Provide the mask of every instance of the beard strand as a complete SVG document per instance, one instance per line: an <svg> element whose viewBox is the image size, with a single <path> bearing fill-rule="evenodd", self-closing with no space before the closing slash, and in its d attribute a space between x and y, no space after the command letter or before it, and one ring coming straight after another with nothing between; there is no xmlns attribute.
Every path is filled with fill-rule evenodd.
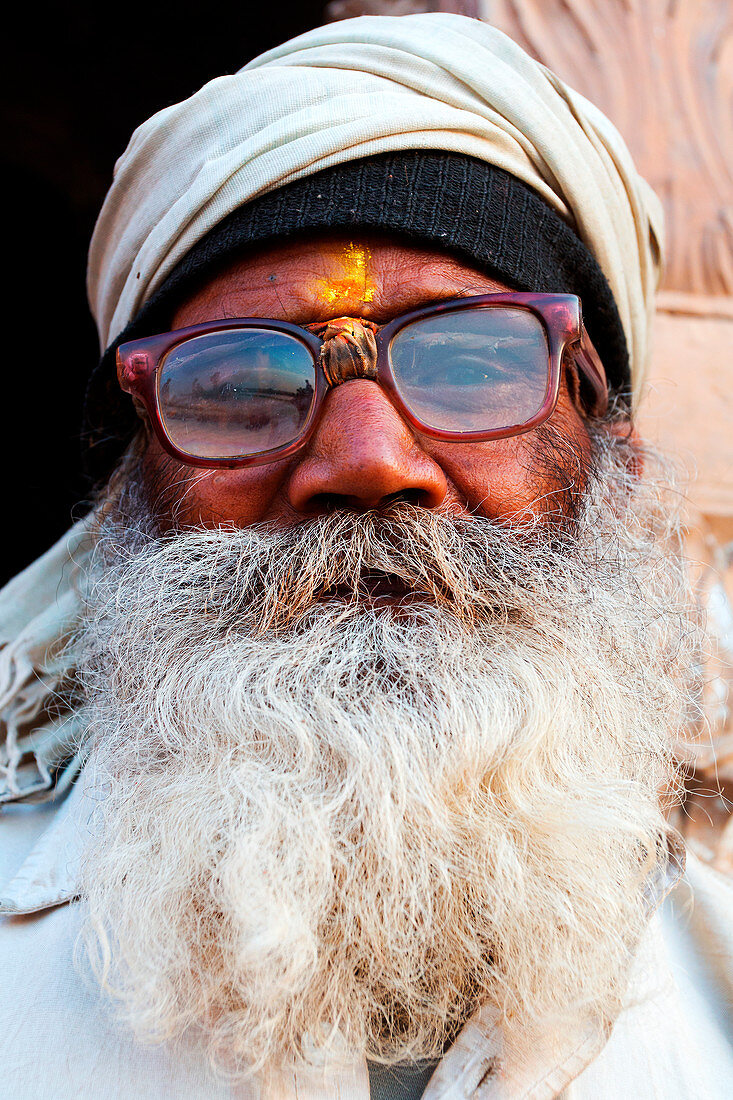
<svg viewBox="0 0 733 1100"><path fill-rule="evenodd" d="M94 971L140 1039L160 1042L198 1028L216 1066L244 1073L293 1062L317 1048L361 1053L382 1062L435 1057L474 1009L489 1003L503 1023L508 1040L549 1017L558 1022L584 1011L610 1022L621 1008L628 962L649 914L644 885L664 857L667 828L659 792L674 785L670 745L689 719L690 679L696 636L664 495L649 481L643 488L626 473L628 455L599 435L596 468L578 522L553 534L531 522L498 525L480 517L458 521L398 502L381 513L327 515L287 531L198 529L158 538L134 478L104 519L87 593L88 615L76 644L97 782L105 793L83 869L87 915L83 937ZM397 604L369 599L365 578L394 577L413 595Z"/></svg>

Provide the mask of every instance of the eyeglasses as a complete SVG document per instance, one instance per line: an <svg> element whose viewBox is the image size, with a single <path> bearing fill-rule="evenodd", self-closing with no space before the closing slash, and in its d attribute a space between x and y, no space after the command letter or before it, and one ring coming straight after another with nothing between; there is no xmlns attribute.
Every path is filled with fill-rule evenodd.
<svg viewBox="0 0 733 1100"><path fill-rule="evenodd" d="M552 414L557 402L563 364L567 365L572 396L588 415L602 415L609 402L604 368L584 329L578 296L561 294L497 293L440 302L400 316L383 326L347 319L306 327L261 317L220 320L122 344L116 353L120 385L142 403L162 447L181 463L198 467L240 467L261 465L293 455L309 441L329 389L351 378L370 378L378 384L411 427L431 438L450 441L485 441L518 435L538 427ZM327 354L336 335L351 339L350 370L333 369L334 357Z"/></svg>

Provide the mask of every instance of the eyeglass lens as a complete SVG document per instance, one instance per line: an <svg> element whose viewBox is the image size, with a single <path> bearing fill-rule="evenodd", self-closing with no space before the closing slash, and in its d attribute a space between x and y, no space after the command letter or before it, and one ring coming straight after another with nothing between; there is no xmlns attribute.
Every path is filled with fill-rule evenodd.
<svg viewBox="0 0 733 1100"><path fill-rule="evenodd" d="M194 457L221 459L249 456L284 447L298 438L306 424L315 398L316 368L311 348L292 335L263 328L229 329L190 338L168 352L158 372L158 399L161 418L169 438L179 450ZM394 335L389 351L395 385L405 405L426 428L454 432L479 432L520 426L530 421L543 407L550 379L548 347L544 326L534 314L520 307L496 307L459 310L432 315L411 322Z"/></svg>
<svg viewBox="0 0 733 1100"><path fill-rule="evenodd" d="M549 353L543 325L535 315L524 309L492 307L437 314L420 319L402 328L391 341L390 354L395 385L406 405L423 424L433 429L461 432L486 431L518 426L531 420L543 406L549 381Z"/></svg>
<svg viewBox="0 0 733 1100"><path fill-rule="evenodd" d="M165 358L158 373L158 396L161 418L168 436L178 449L197 458L230 458L256 454L283 447L299 436L305 426L315 395L315 366L311 350L296 337L272 330L249 328L223 331L193 337L174 348Z"/></svg>

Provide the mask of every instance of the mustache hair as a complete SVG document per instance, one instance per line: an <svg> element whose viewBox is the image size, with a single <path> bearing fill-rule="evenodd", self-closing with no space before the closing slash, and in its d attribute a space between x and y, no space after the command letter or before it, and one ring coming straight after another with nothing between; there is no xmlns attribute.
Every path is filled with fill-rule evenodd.
<svg viewBox="0 0 733 1100"><path fill-rule="evenodd" d="M570 589L576 586L577 565L592 557L601 582L621 582L632 547L627 547L621 564L606 549L599 555L593 524L605 491L597 492L592 468L583 472L588 489L583 500L583 524L565 514L549 527L546 513L509 516L499 521L478 515L462 518L399 501L365 512L337 511L317 516L284 529L265 524L244 528L186 528L186 561L179 556L181 530L158 534L143 479L135 466L125 479L120 495L102 510L98 542L99 558L123 573L125 561L144 549L152 551L146 559L145 598L155 593L157 576L168 600L172 591L179 591L182 605L206 592L206 627L225 631L240 625L255 636L289 629L305 619L312 606L334 601L346 617L371 605L374 590L422 598L423 603L442 608L467 627L509 619L531 624L539 597L538 579L545 578L545 592L554 600L566 577ZM614 485L621 499L638 491L616 449ZM644 538L640 540L639 553L646 554ZM595 448L600 453L604 443L600 437Z"/></svg>
<svg viewBox="0 0 733 1100"><path fill-rule="evenodd" d="M76 642L78 672L103 799L83 871L88 918L83 936L94 971L140 1037L164 1042L193 1027L202 1031L214 1063L252 1071L307 1057L307 1043L338 1048L337 1039L379 1061L435 1056L475 1008L489 1004L513 1040L548 1016L561 1021L582 1010L611 1022L623 999L626 966L649 913L644 884L663 862L667 828L658 792L673 785L673 735L689 721L697 640L667 497L652 483L640 488L609 441L576 524L552 535L532 521L503 526L477 516L463 521L398 502L378 513L325 515L288 530L192 530L156 538L140 487L129 483L125 500L102 516L97 561L87 584L88 617ZM397 578L408 597L396 603L374 598L374 578Z"/></svg>
<svg viewBox="0 0 733 1100"><path fill-rule="evenodd" d="M177 526L179 481L172 488L145 465L143 436L136 439L98 503L100 561L109 553L108 564L121 568L124 557L154 544L161 552L155 559L170 580L176 580L176 540L185 532L193 561L200 561L201 575L180 577L184 585L209 587L212 606L233 622L237 618L262 634L286 628L298 621L311 605L333 597L357 610L363 607L374 588L393 589L397 596L412 593L446 609L467 624L502 612L483 587L498 584L503 598L508 580L515 579L515 597L523 607L521 590L536 581L534 559L527 561L527 553L539 549L539 560L544 563L549 548L558 552L560 563L579 550L579 531L588 531L595 499L605 496L597 474L610 461L614 467L614 480L622 497L633 497L638 488L632 472L638 460L637 445L608 434L606 423L598 423L591 431L590 458L548 423L537 431L536 471L551 487L526 510L489 520L477 513L463 518L398 501L364 512L342 510L316 516L286 528L260 523L248 528ZM274 549L263 565L256 551L263 540ZM217 574L228 579L218 585Z"/></svg>
<svg viewBox="0 0 733 1100"><path fill-rule="evenodd" d="M180 561L180 535L163 538L148 561L147 587L159 574L180 593L181 601L206 593L206 611L213 629L227 629L239 622L256 635L285 630L303 620L312 606L337 600L345 614L365 608L371 591L380 581L448 610L467 626L496 613L493 593L510 585L516 611L524 604L523 593L532 571L527 560L529 541L510 537L482 518L462 520L426 513L412 504L398 502L378 512L326 514L285 530L257 527L246 529L194 529L186 533L187 560Z"/></svg>

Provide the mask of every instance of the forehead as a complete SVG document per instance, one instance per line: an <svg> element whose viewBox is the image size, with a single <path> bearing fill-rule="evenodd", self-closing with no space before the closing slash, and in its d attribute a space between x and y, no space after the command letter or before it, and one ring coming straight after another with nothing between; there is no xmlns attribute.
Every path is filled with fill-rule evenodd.
<svg viewBox="0 0 733 1100"><path fill-rule="evenodd" d="M261 248L231 260L194 293L180 303L173 316L173 328L214 319L241 316L267 316L305 322L347 314L383 321L430 301L507 289L504 285L458 257L424 246L385 236L362 234L340 235L314 235Z"/></svg>

